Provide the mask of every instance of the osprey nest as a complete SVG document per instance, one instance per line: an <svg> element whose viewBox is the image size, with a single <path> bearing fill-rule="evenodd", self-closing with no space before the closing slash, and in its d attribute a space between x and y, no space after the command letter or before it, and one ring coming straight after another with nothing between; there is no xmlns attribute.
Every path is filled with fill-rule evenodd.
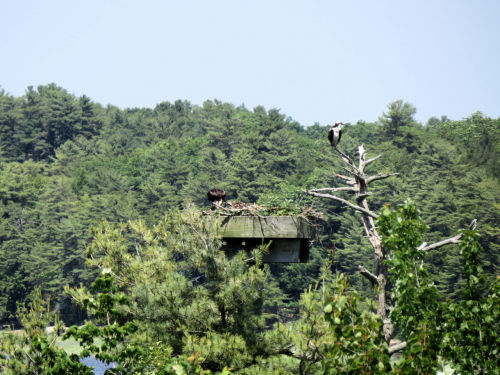
<svg viewBox="0 0 500 375"><path fill-rule="evenodd" d="M313 209L312 207L300 207L294 206L293 208L287 207L268 207L254 203L247 203L238 201L222 202L213 202L211 210L202 212L206 215L225 216L254 216L258 217L273 216L297 216L312 219L323 219L322 213Z"/></svg>

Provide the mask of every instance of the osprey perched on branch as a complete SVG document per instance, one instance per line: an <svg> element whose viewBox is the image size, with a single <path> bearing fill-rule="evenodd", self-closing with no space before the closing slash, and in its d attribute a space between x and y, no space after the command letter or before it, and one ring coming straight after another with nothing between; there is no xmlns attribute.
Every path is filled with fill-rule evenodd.
<svg viewBox="0 0 500 375"><path fill-rule="evenodd" d="M215 205L216 204L221 205L225 200L226 196L226 192L221 189L215 188L210 190L207 194L207 199Z"/></svg>
<svg viewBox="0 0 500 375"><path fill-rule="evenodd" d="M341 121L337 121L330 129L328 134L328 138L332 146L332 147L336 148L338 144L340 141L342 133L342 128L343 124Z"/></svg>

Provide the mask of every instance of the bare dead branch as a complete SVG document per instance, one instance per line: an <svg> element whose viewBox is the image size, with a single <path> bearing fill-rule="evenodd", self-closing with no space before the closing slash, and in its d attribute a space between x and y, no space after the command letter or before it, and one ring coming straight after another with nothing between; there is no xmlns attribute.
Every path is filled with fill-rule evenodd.
<svg viewBox="0 0 500 375"><path fill-rule="evenodd" d="M378 155L369 159L365 161L364 160L364 164L365 166L378 159L383 155L381 154Z"/></svg>
<svg viewBox="0 0 500 375"><path fill-rule="evenodd" d="M362 194L357 194L356 197L357 198L359 199L368 197L369 196L373 194L371 192L367 192Z"/></svg>
<svg viewBox="0 0 500 375"><path fill-rule="evenodd" d="M307 194L312 195L317 197L326 198L334 200L336 200L343 203L347 206L351 208L367 215L371 217L376 218L378 217L378 215L371 211L354 204L342 198L329 194L324 194L318 193L311 191L306 191Z"/></svg>
<svg viewBox="0 0 500 375"><path fill-rule="evenodd" d="M435 243L428 245L425 242L421 244L418 248L418 250L428 251L431 250L441 247L448 244L456 244L460 242L462 235L462 233L460 233L455 236Z"/></svg>
<svg viewBox="0 0 500 375"><path fill-rule="evenodd" d="M394 176L398 175L398 173L391 173L387 174L384 174L372 176L367 178L366 180L366 184L368 184L374 181L388 178Z"/></svg>
<svg viewBox="0 0 500 375"><path fill-rule="evenodd" d="M391 354L395 353L396 352L400 351L406 347L407 345L407 344L404 340L403 342L393 345L388 348L388 353Z"/></svg>
<svg viewBox="0 0 500 375"><path fill-rule="evenodd" d="M426 251L441 247L448 244L456 244L460 243L462 237L462 233L459 233L453 237L428 245L425 241L418 248L418 250L422 250ZM475 230L477 225L477 219L473 219L469 225L469 229L471 230Z"/></svg>
<svg viewBox="0 0 500 375"><path fill-rule="evenodd" d="M358 152L361 158L364 160L364 157L366 153L366 151L363 144L362 143L359 147L358 145Z"/></svg>
<svg viewBox="0 0 500 375"><path fill-rule="evenodd" d="M362 143L358 148L359 160L359 165L362 172L363 167L364 169L364 164L366 152Z"/></svg>
<svg viewBox="0 0 500 375"><path fill-rule="evenodd" d="M367 270L364 266L360 265L358 267L360 274L367 278L372 284L374 286L379 284L379 280L378 280L377 276Z"/></svg>
<svg viewBox="0 0 500 375"><path fill-rule="evenodd" d="M357 169L353 160L346 154L339 149L335 147L334 149L345 159L346 163L353 167L356 171Z"/></svg>
<svg viewBox="0 0 500 375"><path fill-rule="evenodd" d="M343 169L348 172L348 173L353 175L355 176L359 176L359 172L356 170L349 169L348 167L342 167L342 169Z"/></svg>
<svg viewBox="0 0 500 375"><path fill-rule="evenodd" d="M344 176L334 172L334 174L335 176L340 178L346 181L347 184L354 185L355 183L355 179L351 177Z"/></svg>
<svg viewBox="0 0 500 375"><path fill-rule="evenodd" d="M352 187L346 187L328 188L322 188L310 189L309 191L315 192L328 191L356 191L354 192L358 191L357 188L350 186Z"/></svg>
<svg viewBox="0 0 500 375"><path fill-rule="evenodd" d="M477 226L477 219L473 219L470 224L469 227L470 230L475 230Z"/></svg>

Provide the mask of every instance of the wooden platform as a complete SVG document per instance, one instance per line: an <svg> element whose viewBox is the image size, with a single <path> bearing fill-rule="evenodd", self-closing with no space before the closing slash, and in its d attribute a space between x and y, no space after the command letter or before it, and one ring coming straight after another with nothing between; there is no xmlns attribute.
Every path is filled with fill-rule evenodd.
<svg viewBox="0 0 500 375"><path fill-rule="evenodd" d="M221 230L220 234L224 241L223 249L230 255L242 250L250 251L262 243L271 243L268 253L264 255L264 263L288 263L307 262L309 257L310 240L313 236L313 226L302 217L290 216L268 216L264 217L248 216L230 216L228 217L219 217L218 220L220 224Z"/></svg>

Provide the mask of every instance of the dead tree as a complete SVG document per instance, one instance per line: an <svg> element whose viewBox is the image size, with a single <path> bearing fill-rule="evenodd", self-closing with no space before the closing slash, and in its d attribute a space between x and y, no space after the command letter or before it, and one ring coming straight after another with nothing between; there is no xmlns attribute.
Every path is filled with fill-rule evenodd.
<svg viewBox="0 0 500 375"><path fill-rule="evenodd" d="M361 144L358 149L359 159L357 164L346 154L337 148L333 147L341 156L343 161L346 165L343 168L348 175L333 173L347 186L311 189L305 192L313 196L335 200L360 213L365 232L374 251L375 265L375 273L370 272L363 264L358 266L359 272L371 282L378 295L377 313L383 319L383 333L385 339L389 346L393 333L393 326L389 318L389 312L392 308L387 295L388 273L387 267L384 263L385 253L375 222L378 216L368 205L367 198L370 194L368 187L372 182L385 179L397 175L397 173L366 175L365 170L366 166L381 157L381 154L366 160L366 151ZM430 245L423 243L418 249L431 250L452 243L460 243L461 233L453 237ZM403 349L406 345L405 341L389 347L389 354ZM351 200L342 198L333 194L344 191L352 193Z"/></svg>

